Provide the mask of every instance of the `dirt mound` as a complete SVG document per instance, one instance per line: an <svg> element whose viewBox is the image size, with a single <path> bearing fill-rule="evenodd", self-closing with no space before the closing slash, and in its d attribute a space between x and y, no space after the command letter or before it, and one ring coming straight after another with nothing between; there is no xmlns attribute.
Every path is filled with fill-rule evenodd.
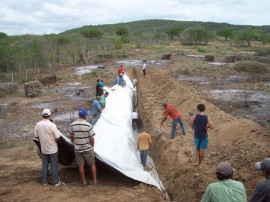
<svg viewBox="0 0 270 202"><path fill-rule="evenodd" d="M187 86L182 85L179 81L174 80L172 76L168 76L170 73L163 69L149 70L147 76L143 77L141 73L134 70L134 74L138 80L138 89L140 98L139 103L139 113L143 123L143 128L152 134L154 142L154 146L151 153L156 163L158 172L166 187L171 199L178 201L199 201L207 185L212 182L216 181L214 172L216 165L222 161L229 161L238 169L235 178L243 182L247 190L248 197L250 197L254 190L256 185L261 179L258 172L254 168L254 162L260 160L267 155L267 147L269 147L269 137L263 134L261 127L249 120L243 119L237 119L226 113L210 103L200 98L195 90ZM209 147L204 164L198 168L192 165L194 161L193 152L194 147L193 138L193 132L188 124L189 120L188 112L192 111L196 114L196 105L203 102L206 106L206 112L211 118L214 123L215 128L209 131ZM175 105L181 111L184 122L187 129L187 136L182 136L179 128L177 131L177 138L170 140L171 121L167 120L162 128L162 135L159 135L158 131L163 114L163 110L160 104L163 100Z"/></svg>

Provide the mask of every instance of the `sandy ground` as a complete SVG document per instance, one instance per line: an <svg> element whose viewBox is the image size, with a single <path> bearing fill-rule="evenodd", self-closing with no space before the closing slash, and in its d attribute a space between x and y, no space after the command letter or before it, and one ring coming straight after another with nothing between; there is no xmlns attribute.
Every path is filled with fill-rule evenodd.
<svg viewBox="0 0 270 202"><path fill-rule="evenodd" d="M236 118L228 114L209 102L201 98L200 94L194 86L176 79L179 74L189 73L193 75L205 73L203 69L209 67L198 59L184 57L181 52L176 51L172 59L163 66L149 66L146 77L143 76L140 68L128 69L129 76L138 78L139 106L139 113L144 129L151 133L154 143L151 154L156 164L159 175L165 186L172 200L179 201L199 201L207 185L212 182L216 181L214 171L217 164L222 161L229 161L238 170L234 178L243 182L247 190L248 198L252 195L256 185L264 179L259 174L254 168L254 162L258 161L268 155L269 137L262 127L247 119ZM70 102L58 89L70 82L80 82L88 87L87 96L93 95L97 78L91 75L79 76L73 76L74 67L60 70L57 74L61 78L56 84L45 89L45 93L40 97L32 99L24 97L22 89L18 94L2 99L0 103L8 103L9 107L1 106L0 123L1 123L0 134L0 201L136 201L164 201L162 194L155 188L141 184L99 164L98 171L99 184L96 188L90 184L85 190L81 186L79 175L77 169L64 169L59 173L65 185L60 187L46 186L41 186L40 173L41 162L36 153L36 148L31 140L34 125L40 120L41 108L32 108L34 104L53 102L50 106L54 114L78 110L81 106L90 108L90 101L80 99ZM188 112L196 112L197 103L204 103L208 114L214 122L214 129L209 131L209 149L202 167L193 166L194 161L193 152L194 145L192 131L188 124L189 119ZM182 136L178 125L177 137L171 141L170 136L171 120L167 120L162 127L162 134L158 133L163 111L159 103L164 101L170 102L180 109L187 129L187 136ZM106 69L97 71L98 76L105 79L105 83L110 87L116 70L116 60L106 64ZM220 78L231 73L230 67L223 69L212 67L210 75ZM60 125L61 131L66 134L69 121L56 123ZM147 59L146 52L141 52L141 59ZM87 177L91 182L91 176L87 172Z"/></svg>
<svg viewBox="0 0 270 202"><path fill-rule="evenodd" d="M152 152L155 161L158 166L157 170L167 189L170 195L171 199L178 201L199 201L207 185L212 182L216 181L215 176L215 168L218 163L224 161L229 161L237 170L234 178L244 183L249 198L254 191L256 184L263 180L258 171L255 172L254 163L269 155L268 151L269 143L269 137L260 126L247 119L236 118L226 113L207 101L203 100L195 90L191 87L182 85L181 82L176 80L168 75L168 69L160 69L159 71L149 68L147 76L143 76L141 70L134 70L134 74L138 79L138 87L140 96L139 108L144 128L152 134L154 141L154 146ZM209 148L203 165L199 167L194 166L193 147L194 149L193 136L193 132L189 125L189 111L196 113L196 105L203 102L206 106L206 112L211 118L214 123L214 129L209 130ZM187 129L187 135L183 136L179 125L176 139L170 140L171 120L167 120L162 129L162 135L159 135L159 129L163 111L160 103L165 101L174 104L180 110Z"/></svg>

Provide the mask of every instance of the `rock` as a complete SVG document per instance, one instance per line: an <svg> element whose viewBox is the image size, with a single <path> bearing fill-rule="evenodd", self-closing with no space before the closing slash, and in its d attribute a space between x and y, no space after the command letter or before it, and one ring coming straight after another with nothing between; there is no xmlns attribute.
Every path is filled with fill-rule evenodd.
<svg viewBox="0 0 270 202"><path fill-rule="evenodd" d="M98 65L97 68L101 69L105 69L105 66L103 65Z"/></svg>
<svg viewBox="0 0 270 202"><path fill-rule="evenodd" d="M28 97L36 97L41 94L43 93L43 86L40 81L31 81L33 82L29 82L25 83L24 87L25 91L25 95Z"/></svg>
<svg viewBox="0 0 270 202"><path fill-rule="evenodd" d="M165 55L164 53L161 59L164 60L170 60L171 59L171 55L173 55L169 53L165 53Z"/></svg>
<svg viewBox="0 0 270 202"><path fill-rule="evenodd" d="M212 55L206 55L205 57L205 61L214 61L215 59L216 58Z"/></svg>
<svg viewBox="0 0 270 202"><path fill-rule="evenodd" d="M240 58L236 56L229 56L225 58L224 62L227 63L235 63L237 61L241 61L241 58Z"/></svg>
<svg viewBox="0 0 270 202"><path fill-rule="evenodd" d="M49 76L40 78L38 78L38 81L40 81L42 85L47 86L45 85L55 84L57 81L57 77L54 75Z"/></svg>
<svg viewBox="0 0 270 202"><path fill-rule="evenodd" d="M15 83L9 82L8 83L4 83L0 85L0 97L4 97L8 94L11 94L17 92L19 88L19 85Z"/></svg>

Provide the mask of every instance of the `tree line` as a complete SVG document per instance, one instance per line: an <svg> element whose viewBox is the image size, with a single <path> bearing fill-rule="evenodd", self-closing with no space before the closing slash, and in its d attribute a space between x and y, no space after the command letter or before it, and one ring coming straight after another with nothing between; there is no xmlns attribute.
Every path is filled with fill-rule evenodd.
<svg viewBox="0 0 270 202"><path fill-rule="evenodd" d="M18 72L22 72L26 69L34 69L38 72L63 66L70 66L82 63L80 56L82 52L87 53L88 57L97 57L99 52L106 51L117 50L122 49L124 44L129 44L136 48L141 48L144 44L177 41L181 42L182 45L207 45L208 41L219 40L227 41L238 46L250 46L253 41L261 42L264 45L270 42L270 33L264 30L269 27L254 27L250 26L240 27L219 23L208 23L202 24L201 22L193 23L182 22L180 25L178 21L150 21L141 21L129 23L125 23L114 25L92 26L88 26L58 34L43 35L39 36L35 35L9 36L6 33L0 32L0 80L5 73L13 71Z"/></svg>

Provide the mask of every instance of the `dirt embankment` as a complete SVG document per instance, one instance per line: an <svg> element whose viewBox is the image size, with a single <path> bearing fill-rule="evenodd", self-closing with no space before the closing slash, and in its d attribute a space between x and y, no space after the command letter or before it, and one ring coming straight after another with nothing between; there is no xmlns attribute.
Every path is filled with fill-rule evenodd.
<svg viewBox="0 0 270 202"><path fill-rule="evenodd" d="M151 133L154 141L154 145L151 154L157 166L158 172L171 198L176 201L199 201L208 184L215 181L215 168L217 164L223 161L229 161L237 170L234 178L244 183L247 191L248 199L252 194L257 184L263 180L259 172L254 169L254 162L258 161L268 155L269 141L269 137L265 134L260 126L249 120L245 119L237 119L226 113L210 103L200 98L194 90L187 86L182 85L179 81L174 80L166 69L149 69L147 74L144 78L141 71L134 69L133 73L138 78L139 108L139 113L144 129ZM193 137L193 132L189 126L189 119L188 112L192 112L196 113L196 105L203 102L206 106L206 112L211 118L214 123L214 129L209 130L209 146L204 163L199 167L193 166L194 162L194 157L193 152L194 148ZM165 101L174 104L181 111L184 122L187 129L187 135L183 137L179 125L177 131L177 138L170 140L171 120L166 121L162 128L162 134L160 137L158 131L163 114L163 109L159 103Z"/></svg>

